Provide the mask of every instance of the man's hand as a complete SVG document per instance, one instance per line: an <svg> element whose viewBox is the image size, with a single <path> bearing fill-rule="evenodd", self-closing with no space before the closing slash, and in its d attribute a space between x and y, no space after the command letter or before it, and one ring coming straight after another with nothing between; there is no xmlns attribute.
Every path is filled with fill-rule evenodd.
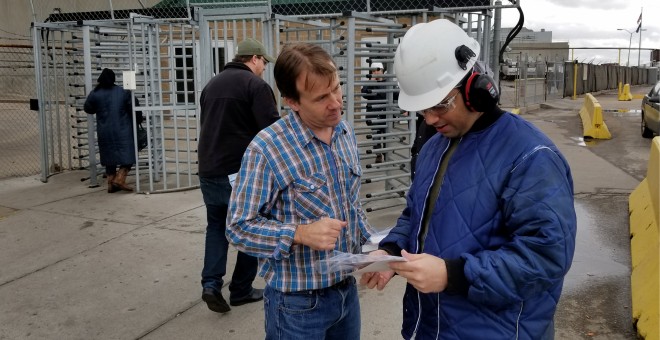
<svg viewBox="0 0 660 340"><path fill-rule="evenodd" d="M342 229L347 226L347 222L325 217L324 217L319 220L310 224L302 224L297 226L294 238L294 244L300 244L308 246L315 250L333 250L335 246Z"/></svg>
<svg viewBox="0 0 660 340"><path fill-rule="evenodd" d="M402 256L408 260L407 262L392 262L389 265L396 273L407 279L409 283L419 291L423 293L441 292L445 290L447 286L447 268L444 260L435 256L427 254L411 254L402 249Z"/></svg>
<svg viewBox="0 0 660 340"><path fill-rule="evenodd" d="M396 273L393 271L386 271L384 272L374 272L366 273L362 274L360 281L360 285L366 285L370 289L376 287L379 291L384 289L387 284L394 275ZM371 255L389 255L386 251L382 250L376 250L368 254Z"/></svg>

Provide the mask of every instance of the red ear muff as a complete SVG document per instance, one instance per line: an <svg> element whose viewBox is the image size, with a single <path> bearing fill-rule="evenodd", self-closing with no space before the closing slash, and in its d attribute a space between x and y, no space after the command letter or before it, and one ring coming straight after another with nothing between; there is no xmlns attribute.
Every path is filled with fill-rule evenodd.
<svg viewBox="0 0 660 340"><path fill-rule="evenodd" d="M468 108L473 111L475 111L471 103L470 96L472 91L471 90L472 84L476 77L478 77L479 73L477 72L471 72L471 73L468 78L465 82L463 94L464 94L465 103Z"/></svg>
<svg viewBox="0 0 660 340"><path fill-rule="evenodd" d="M467 108L472 111L481 112L485 112L494 108L497 104L499 100L499 93L492 78L488 74L483 74L473 71L467 75L465 80L462 84L461 91Z"/></svg>

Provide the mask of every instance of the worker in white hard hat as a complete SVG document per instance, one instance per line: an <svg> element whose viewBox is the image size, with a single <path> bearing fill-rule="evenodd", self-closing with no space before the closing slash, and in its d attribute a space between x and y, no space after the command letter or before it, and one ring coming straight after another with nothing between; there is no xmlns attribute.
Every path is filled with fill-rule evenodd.
<svg viewBox="0 0 660 340"><path fill-rule="evenodd" d="M480 52L480 45L460 27L445 19L413 25L406 33L396 51L393 68L400 85L399 105L403 110L422 112L427 124L434 126L437 132L423 147L418 157L415 178L409 190L406 207L394 227L372 254L402 256L405 261L391 262L389 271L363 274L360 281L370 288L383 289L395 273L408 280L403 302L402 336L407 339L554 339L553 319L565 276L573 259L576 231L576 217L573 202L573 183L568 163L553 142L534 126L519 116L501 110L497 105L498 94L492 78L475 68Z"/></svg>
<svg viewBox="0 0 660 340"><path fill-rule="evenodd" d="M364 85L361 89L362 97L368 101L367 109L368 113L366 122L368 126L383 126L387 123L382 121L387 118L387 114L374 114L372 113L386 111L387 94L388 88L382 84L385 80L382 76L385 71L384 65L380 62L371 62L369 70L370 77L374 84ZM378 143L374 145L374 153L376 153L375 163L382 163L384 159L383 154L377 151L383 147L382 143ZM376 127L372 129L373 133L372 140L377 141L381 139L380 134L386 133L385 127ZM395 102L398 96L398 92L393 92Z"/></svg>

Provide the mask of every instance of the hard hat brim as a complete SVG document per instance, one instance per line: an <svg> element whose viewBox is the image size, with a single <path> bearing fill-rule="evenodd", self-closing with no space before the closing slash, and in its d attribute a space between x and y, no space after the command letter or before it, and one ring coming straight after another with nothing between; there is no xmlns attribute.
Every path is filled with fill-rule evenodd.
<svg viewBox="0 0 660 340"><path fill-rule="evenodd" d="M400 108L406 111L420 111L431 107L441 102L459 83L450 83L444 86L435 88L423 94L413 95L406 93L404 89L400 87L400 92L398 100L398 104ZM467 69L457 79L462 79L470 71L476 60L468 62Z"/></svg>

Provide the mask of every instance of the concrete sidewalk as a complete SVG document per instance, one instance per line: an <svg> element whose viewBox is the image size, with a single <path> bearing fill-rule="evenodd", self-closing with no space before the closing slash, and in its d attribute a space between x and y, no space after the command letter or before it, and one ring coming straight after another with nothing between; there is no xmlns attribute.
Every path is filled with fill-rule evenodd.
<svg viewBox="0 0 660 340"><path fill-rule="evenodd" d="M205 210L199 190L149 195L126 193L106 194L105 187L89 188L80 182L83 172L75 171L50 177L48 183L41 183L37 177L0 180L0 318L0 339L263 339L263 303L257 303L236 307L226 314L217 314L209 311L200 299L200 273L203 261L205 225ZM638 181L594 157L559 132L551 120L537 118L553 116L574 117L583 100L562 99L546 103L531 117L559 145L573 167L577 192L597 192L603 185L597 181L608 181L608 186L624 192L634 189ZM400 339L401 299L406 282L397 276L383 292L361 289L362 339ZM393 225L401 207L369 213L370 223L378 228ZM578 165L586 159L596 163L605 178L593 178L584 174L587 169ZM610 93L602 93L597 98L605 105L639 106L639 101L611 103ZM236 252L232 249L229 256L228 271L233 268ZM257 277L256 286L263 287L263 280Z"/></svg>
<svg viewBox="0 0 660 340"><path fill-rule="evenodd" d="M224 314L211 313L200 299L201 289L199 283L204 250L205 210L199 190L153 195L141 195L129 193L106 194L105 188L88 188L79 182L83 172L71 172L51 177L48 183L41 183L37 177L0 180L0 323L0 339L204 339L263 339L263 306L261 302L232 308L231 312ZM361 289L363 339L398 339L401 319L401 298L405 281L396 278L384 292ZM233 268L236 253L232 248L229 258L228 271ZM398 211L389 214L380 212L381 218L394 219ZM257 278L255 286L264 287L263 279ZM379 224L377 217L370 223Z"/></svg>

